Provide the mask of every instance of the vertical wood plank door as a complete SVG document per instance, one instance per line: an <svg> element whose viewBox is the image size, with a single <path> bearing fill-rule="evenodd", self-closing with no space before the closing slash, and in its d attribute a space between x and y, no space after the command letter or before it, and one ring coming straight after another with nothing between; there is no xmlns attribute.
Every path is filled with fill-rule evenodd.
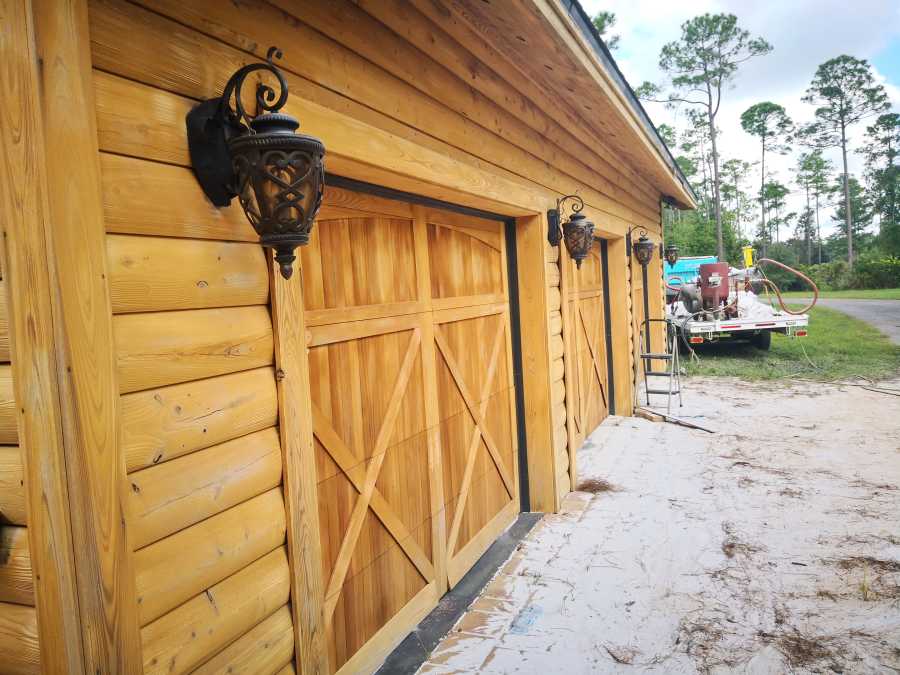
<svg viewBox="0 0 900 675"><path fill-rule="evenodd" d="M566 338L571 342L570 357L573 361L572 375L573 385L571 389L573 401L569 412L574 418L575 438L569 449L578 449L588 435L608 416L608 378L605 334L607 318L604 311L602 262L599 245L595 244L579 270L569 261L566 272L570 277L568 297L571 335ZM570 466L575 466L575 462L570 461Z"/></svg>
<svg viewBox="0 0 900 675"><path fill-rule="evenodd" d="M310 244L301 251L315 444L328 648L332 671L368 672L433 608L449 584L455 583L517 514L514 401L503 224L329 186Z"/></svg>

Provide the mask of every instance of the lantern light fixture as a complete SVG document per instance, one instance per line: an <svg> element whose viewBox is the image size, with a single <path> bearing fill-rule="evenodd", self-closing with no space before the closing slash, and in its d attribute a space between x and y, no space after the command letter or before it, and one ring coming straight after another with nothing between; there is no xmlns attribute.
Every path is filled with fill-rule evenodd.
<svg viewBox="0 0 900 675"><path fill-rule="evenodd" d="M288 89L284 76L273 62L283 54L275 46L268 50L266 61L246 65L235 72L226 84L221 97L204 101L190 111L186 119L189 150L194 173L207 196L216 207L228 206L235 196L264 247L273 249L282 277L291 278L296 247L307 244L324 193L324 145L318 138L296 132L300 123L292 116L279 112L287 101ZM251 115L245 110L241 91L246 78L255 71L266 71L276 78L280 92L261 82L256 85L256 115Z"/></svg>
<svg viewBox="0 0 900 675"><path fill-rule="evenodd" d="M673 243L669 243L664 250L664 257L670 266L674 266L677 262L679 258L679 250L677 246Z"/></svg>
<svg viewBox="0 0 900 675"><path fill-rule="evenodd" d="M548 227L548 241L553 246L558 246L562 239L571 258L575 261L576 267L580 268L582 261L589 255L593 242L594 223L583 214L584 202L578 195L566 195L557 200L556 209L551 209L547 211ZM572 201L571 213L565 222L560 226L560 220L564 205L568 201Z"/></svg>
<svg viewBox="0 0 900 675"><path fill-rule="evenodd" d="M656 246L649 238L645 230L641 230L638 241L632 243L632 252L635 257L642 266L646 267L652 259Z"/></svg>

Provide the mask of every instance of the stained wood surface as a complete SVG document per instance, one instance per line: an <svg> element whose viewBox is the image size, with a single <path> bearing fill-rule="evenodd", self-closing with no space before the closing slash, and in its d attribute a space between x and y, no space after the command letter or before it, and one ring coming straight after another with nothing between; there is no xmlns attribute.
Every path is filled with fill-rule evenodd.
<svg viewBox="0 0 900 675"><path fill-rule="evenodd" d="M3 279L0 279L0 362L8 362L11 360L10 355L9 323L9 313L6 283Z"/></svg>
<svg viewBox="0 0 900 675"><path fill-rule="evenodd" d="M567 471L570 488L574 489L578 481L577 451L585 439L609 414L607 355L605 336L606 314L603 304L603 279L599 244L595 244L579 270L567 257L562 264L562 288L566 298L563 321L565 345L566 373L566 408L556 414L558 418L566 419L569 435Z"/></svg>
<svg viewBox="0 0 900 675"><path fill-rule="evenodd" d="M286 670L294 672L291 667L294 653L294 638L290 607L284 605L244 635L226 647L212 658L194 671L194 675L234 675L244 673L280 673Z"/></svg>
<svg viewBox="0 0 900 675"><path fill-rule="evenodd" d="M0 446L0 522L17 525L26 525L25 491L25 476L23 468L22 455L19 446Z"/></svg>
<svg viewBox="0 0 900 675"><path fill-rule="evenodd" d="M131 472L248 434L274 426L277 419L277 401L274 369L266 367L124 395L120 400L120 430L127 471Z"/></svg>
<svg viewBox="0 0 900 675"><path fill-rule="evenodd" d="M0 671L5 675L36 675L41 672L40 651L36 609L31 607L4 602L0 602L0 653L3 657L0 663Z"/></svg>
<svg viewBox="0 0 900 675"><path fill-rule="evenodd" d="M120 392L124 393L271 365L273 361L273 339L271 319L265 306L193 310L182 312L160 312L136 315L127 314L115 316L114 328Z"/></svg>
<svg viewBox="0 0 900 675"><path fill-rule="evenodd" d="M298 670L306 675L323 675L329 671L326 645L328 625L325 614L324 579L322 573L321 540L316 479L314 472L315 461L310 393L310 371L305 345L304 303L300 285L282 277L275 263L271 260L269 268L274 319L275 349L278 374L279 429L281 440L287 534L287 550L290 563L291 604L296 651L294 661Z"/></svg>
<svg viewBox="0 0 900 675"><path fill-rule="evenodd" d="M145 625L247 566L285 542L285 509L281 489L275 488L269 491L182 530L135 553L136 584L141 623Z"/></svg>
<svg viewBox="0 0 900 675"><path fill-rule="evenodd" d="M631 171L627 177L616 174L622 163L612 153L580 163L585 146L569 135L554 121L521 114L521 107L509 103L515 96L497 99L470 88L469 79L432 64L430 53L412 49L419 56L412 61L441 75L408 82L408 59L399 58L396 49L409 50L408 43L394 38L390 53L395 55L391 63L381 61L386 43L375 35L389 37L381 23L357 9L339 32L352 39L352 47L327 37L331 31L321 32L329 16L319 17L317 7L284 6L292 16L288 18L276 8L255 7L251 19L244 9L214 3L185 5L163 0L153 0L145 4L153 13L110 2L96 2L92 15L95 40L94 60L102 69L186 96L203 99L211 94L197 83L217 82L218 88L240 64L239 52L194 33L190 28L210 33L227 43L254 50L258 58L265 56L260 45L275 41L309 44L313 58L300 59L286 51L284 64L292 93L337 112L352 111L342 133L336 133L329 146L335 157L356 157L374 147L376 136L371 131L346 148L341 141L350 138L351 119L360 119L399 134L391 143L395 148L408 138L420 147L416 152L383 153L380 161L368 161L371 166L383 165L384 161L403 163L429 149L429 140L409 131L422 128L444 141L444 148L463 150L463 156L489 167L494 175L488 183L507 182L506 195L517 181L534 181L550 191L569 193L573 182L580 183L588 201L622 229L630 221L653 222L659 188L642 188L642 171ZM328 136L326 126L320 127L311 103L301 108L293 108L316 135ZM144 109L161 116L164 129L173 115L173 106L151 104ZM148 144L139 132L107 134L112 137ZM209 53L209 59L191 62L182 58L183 53ZM128 50L118 46L118 35L133 33ZM549 104L525 106L541 118L540 110L555 107L551 98ZM599 147L610 134L606 129L587 148ZM326 125L340 119L333 113L320 119ZM548 134L557 142L548 145L545 140ZM436 100L430 86L442 93ZM405 106L394 106L396 100L405 100ZM431 158L419 170L433 166ZM485 194L484 186L471 192ZM168 22L164 16L175 18L179 23ZM511 170L513 181L502 174ZM450 154L445 149L434 157ZM407 169L398 172L416 176ZM373 45L366 47L363 36Z"/></svg>
<svg viewBox="0 0 900 675"><path fill-rule="evenodd" d="M447 585L447 563L459 549L468 553L453 569L463 572L495 537L479 535L501 510L506 528L517 493L504 236L502 223L417 207L404 219L402 201L391 207L357 194L352 203L319 217L310 245L302 250L305 306L322 322L309 329L310 363L323 562L326 574L325 615L330 621L329 655L332 668L342 672L381 656L410 629L409 619L438 597L437 589Z"/></svg>
<svg viewBox="0 0 900 675"><path fill-rule="evenodd" d="M283 547L266 555L255 562L196 596L142 629L144 673L178 675L189 672L218 653L288 601L289 593L289 573L287 556Z"/></svg>
<svg viewBox="0 0 900 675"><path fill-rule="evenodd" d="M116 235L106 237L111 298L113 313L143 312L268 304L268 275L264 252L257 244L191 240L173 240L169 238Z"/></svg>
<svg viewBox="0 0 900 675"><path fill-rule="evenodd" d="M156 541L278 486L281 482L281 450L277 429L270 428L129 474L129 512L133 546L139 548Z"/></svg>
<svg viewBox="0 0 900 675"><path fill-rule="evenodd" d="M326 647L330 670L372 667L451 582L457 581L517 512L517 456L503 224L330 188L310 245L303 248L292 285L268 287L268 266L238 205L215 210L203 196L190 167L182 120L195 101L217 95L235 68L259 59L268 44L305 44L306 59L289 47L282 62L292 94L285 111L300 116L304 131L325 138L333 173L515 215L545 212L560 191L582 193L601 232L623 233L629 225L655 222L659 189L614 149L628 126L587 115L567 96L549 95L546 79L502 41L468 39L495 31L461 0L442 10L425 0L396 13L391 2L334 3L326 9L306 0L248 5L209 2L90 0L89 19L106 244L120 391L118 429L127 469L128 528L139 557L157 549L159 570L176 564L178 549L210 540L213 524L283 483L286 529L301 535L288 543L291 626L304 674L315 672L304 656L315 653L319 592L331 619ZM558 494L554 473L569 459L560 452L560 409L571 397L559 387L569 358L563 332L569 297L555 289L556 259L520 255L520 284L541 286L523 307L526 376L542 382L525 407L536 431L528 445L544 449L547 471L532 472L531 494ZM200 643L179 643L186 606L199 607L212 578L190 578L191 600L176 606L187 590L173 591L141 633L156 659L149 671L242 662L232 651L286 600L259 613L244 606L222 624L220 614L195 615ZM543 9L515 7L507 17L544 31ZM528 254L545 251L545 230L537 217ZM540 55L583 70L565 51ZM322 558L304 557L318 528ZM309 348L309 385L295 367L307 360L303 345ZM600 353L580 350L588 371ZM316 409L301 409L307 385ZM283 480L272 459L276 450L283 460ZM188 543L185 532L207 532ZM214 587L246 573L245 567Z"/></svg>
<svg viewBox="0 0 900 675"><path fill-rule="evenodd" d="M0 444L12 445L18 443L18 438L16 408L11 366L0 364Z"/></svg>
<svg viewBox="0 0 900 675"><path fill-rule="evenodd" d="M27 529L23 527L0 526L0 602L8 602L32 606L35 604L33 576Z"/></svg>

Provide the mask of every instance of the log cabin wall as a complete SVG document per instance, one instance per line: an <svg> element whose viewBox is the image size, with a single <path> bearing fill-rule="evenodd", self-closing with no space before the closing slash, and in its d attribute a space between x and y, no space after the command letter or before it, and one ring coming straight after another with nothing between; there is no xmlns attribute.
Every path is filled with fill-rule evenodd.
<svg viewBox="0 0 900 675"><path fill-rule="evenodd" d="M9 337L7 284L0 279L0 655L0 673L38 672L40 665L35 597L29 541L23 449L20 445L18 430Z"/></svg>
<svg viewBox="0 0 900 675"><path fill-rule="evenodd" d="M34 564L36 612L3 596L4 567L0 566L0 638L30 644L9 672L54 672L230 673L252 664L254 672L369 671L462 574L516 512L514 432L496 445L459 380L482 373L476 361L454 368L448 354L481 353L480 328L469 338L455 325L439 343L440 321L415 318L421 354L407 353L416 391L460 392L479 431L448 432L428 421L410 437L428 451L473 433L476 462L450 461L443 495L433 492L408 509L420 557L403 536L393 542L376 531L389 515L374 475L331 462L321 426L313 445L316 396L310 394L306 344L319 393L327 376L344 392L337 368L346 341L361 355L390 358L384 346L392 316L377 314L402 295L364 310L365 335L347 321L323 322L318 307L297 280L286 286L273 272L238 206L217 210L206 201L189 166L184 116L200 100L219 95L230 74L279 45L291 94L286 110L326 143L330 173L515 218L520 298L531 509L553 511L577 479L576 449L606 413L605 358L613 357L620 414L630 412L634 286L630 284L622 237L635 224L659 237L659 199L674 184L637 136L596 61L562 46L571 27L555 2L534 0L502 13L481 0L180 2L175 0L0 0L0 8L23 27L18 43L1 43L22 73L12 129L40 127L48 147L21 148L22 133L3 136L6 167L35 164L33 181L12 181L23 196L4 192L4 212L33 216L10 228L15 325L12 372L25 371L18 434L33 437L24 455L0 439L0 529L28 525L26 540L42 549ZM577 192L610 248L610 317L597 305L603 282L594 256L577 273L566 254L547 246L545 213L561 195ZM320 224L322 231L396 234L407 226L438 232L479 230L505 261L504 232L443 215L429 221L407 203L398 226L396 205L334 218L381 219L376 226ZM508 296L494 297L488 312L471 290L446 305L458 321L508 322ZM456 481L495 485L475 501L500 508L485 528L484 514L455 514ZM511 376L509 327L495 334L501 383ZM365 564L346 555L342 528L364 543ZM419 272L417 303L447 295ZM423 569L391 585L394 558ZM340 468L350 481L333 500L325 484ZM423 396L425 414L443 422L440 396ZM45 340L60 363L33 359ZM606 355L601 324L611 322L614 349ZM42 277L41 251L55 252L53 267ZM419 372L432 358L438 367L435 383ZM33 621L3 620L7 604ZM329 190L325 205L348 204L340 191ZM342 270L361 270L365 245ZM365 578L373 597L351 602ZM512 475L491 475L491 462L513 467ZM316 260L305 250L301 267L306 278ZM502 263L489 276L508 288ZM10 539L21 552L23 529ZM512 387L501 388L511 408Z"/></svg>

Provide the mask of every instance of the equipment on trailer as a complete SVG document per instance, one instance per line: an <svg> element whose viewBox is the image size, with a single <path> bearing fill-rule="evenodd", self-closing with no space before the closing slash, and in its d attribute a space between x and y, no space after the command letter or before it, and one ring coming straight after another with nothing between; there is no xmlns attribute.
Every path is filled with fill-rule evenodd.
<svg viewBox="0 0 900 675"><path fill-rule="evenodd" d="M793 337L802 337L807 334L808 312L818 300L818 290L814 282L804 274L777 261L765 258L754 261L752 248L745 247L743 252L745 265L743 269L732 268L725 262L706 262L698 265L696 275L690 278L680 277L678 287L666 280L668 306L667 315L686 344L691 345L724 340L749 340L760 349L768 349L771 342L771 332L778 332ZM762 267L769 263L796 275L808 283L814 294L812 302L798 312L787 307L776 284L766 277ZM777 297L777 305L761 301L760 295L771 292Z"/></svg>

